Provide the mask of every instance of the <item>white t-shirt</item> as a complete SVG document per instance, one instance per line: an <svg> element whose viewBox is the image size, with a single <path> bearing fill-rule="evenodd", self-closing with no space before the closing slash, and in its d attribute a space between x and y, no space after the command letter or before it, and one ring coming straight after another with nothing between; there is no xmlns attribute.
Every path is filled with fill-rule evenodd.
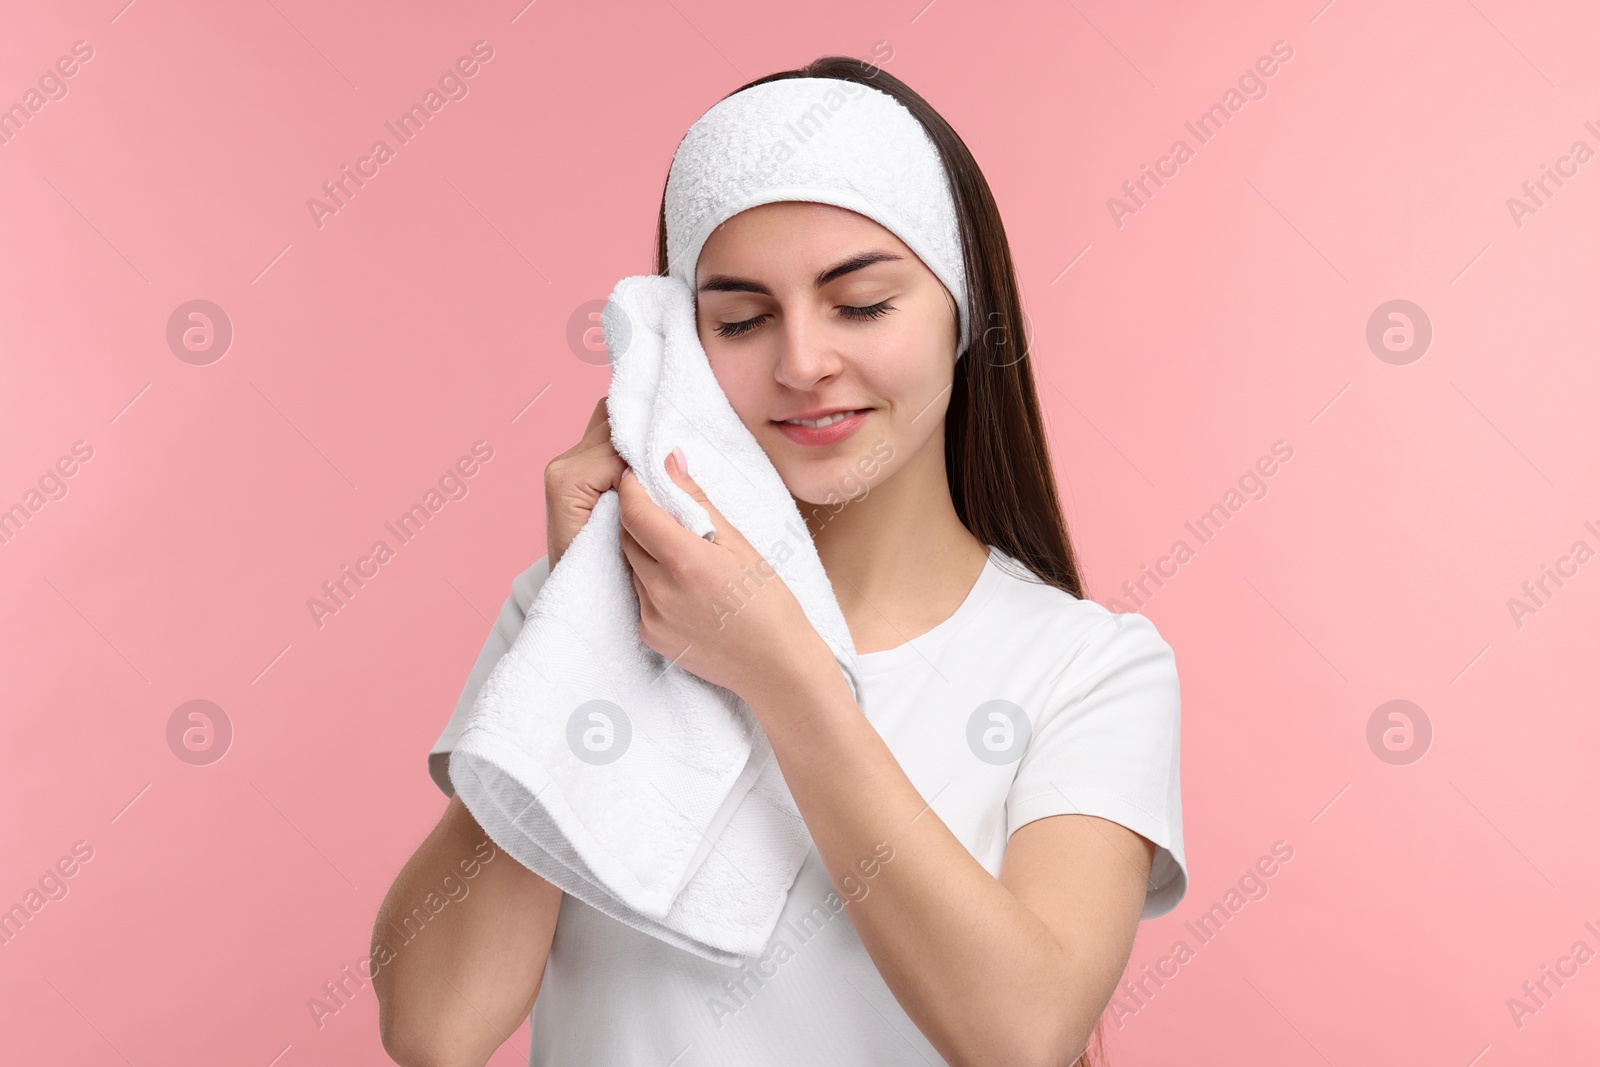
<svg viewBox="0 0 1600 1067"><path fill-rule="evenodd" d="M954 615L896 649L860 654L864 712L931 808L990 874L998 876L1009 835L1032 820L1063 813L1090 813L1126 826L1157 845L1142 919L1172 911L1188 889L1181 826L1179 685L1173 652L1144 615L1115 612L1042 583L1010 555L992 548L988 563ZM715 964L623 924L565 894L543 980L531 1017L531 1063L546 1067L614 1064L875 1067L945 1062L898 1004L853 928L814 847L802 865L767 950L736 968ZM513 640L549 569L546 556L516 578L450 720L428 758L432 778L449 796L448 759L484 680Z"/></svg>

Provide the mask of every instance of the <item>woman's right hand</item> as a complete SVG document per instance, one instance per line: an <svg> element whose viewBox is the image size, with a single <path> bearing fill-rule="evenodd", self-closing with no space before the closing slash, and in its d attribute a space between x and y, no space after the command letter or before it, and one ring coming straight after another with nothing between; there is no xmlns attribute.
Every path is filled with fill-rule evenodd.
<svg viewBox="0 0 1600 1067"><path fill-rule="evenodd" d="M601 397L592 414L584 435L576 445L551 460L545 470L548 559L552 569L589 517L600 496L608 490L616 487L627 466L612 444L605 396Z"/></svg>

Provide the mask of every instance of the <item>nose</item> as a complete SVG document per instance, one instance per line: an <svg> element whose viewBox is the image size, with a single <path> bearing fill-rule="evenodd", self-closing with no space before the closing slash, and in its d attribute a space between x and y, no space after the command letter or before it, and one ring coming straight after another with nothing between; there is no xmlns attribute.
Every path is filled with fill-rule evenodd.
<svg viewBox="0 0 1600 1067"><path fill-rule="evenodd" d="M812 313L785 315L775 372L777 381L798 391L810 391L819 383L837 374L842 366L842 359L834 344L828 324Z"/></svg>

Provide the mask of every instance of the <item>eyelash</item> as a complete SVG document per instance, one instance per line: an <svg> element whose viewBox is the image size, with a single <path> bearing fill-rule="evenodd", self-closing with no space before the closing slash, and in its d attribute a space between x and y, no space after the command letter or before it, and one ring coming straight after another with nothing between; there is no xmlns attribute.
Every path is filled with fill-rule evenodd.
<svg viewBox="0 0 1600 1067"><path fill-rule="evenodd" d="M890 311L898 310L886 301L866 307L841 307L846 318L858 321L865 321L878 318ZM718 336L731 339L742 335L750 330L766 316L762 315L741 322L721 324L717 329Z"/></svg>

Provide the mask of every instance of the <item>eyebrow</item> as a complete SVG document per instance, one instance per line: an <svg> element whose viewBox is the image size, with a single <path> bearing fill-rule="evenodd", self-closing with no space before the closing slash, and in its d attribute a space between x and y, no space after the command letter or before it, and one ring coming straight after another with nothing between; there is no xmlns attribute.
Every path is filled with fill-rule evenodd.
<svg viewBox="0 0 1600 1067"><path fill-rule="evenodd" d="M854 255L820 272L814 280L814 286L819 289L842 276L880 262L903 260L903 256L883 250L871 250ZM760 282L724 274L710 275L696 292L746 292L772 296L771 291Z"/></svg>

